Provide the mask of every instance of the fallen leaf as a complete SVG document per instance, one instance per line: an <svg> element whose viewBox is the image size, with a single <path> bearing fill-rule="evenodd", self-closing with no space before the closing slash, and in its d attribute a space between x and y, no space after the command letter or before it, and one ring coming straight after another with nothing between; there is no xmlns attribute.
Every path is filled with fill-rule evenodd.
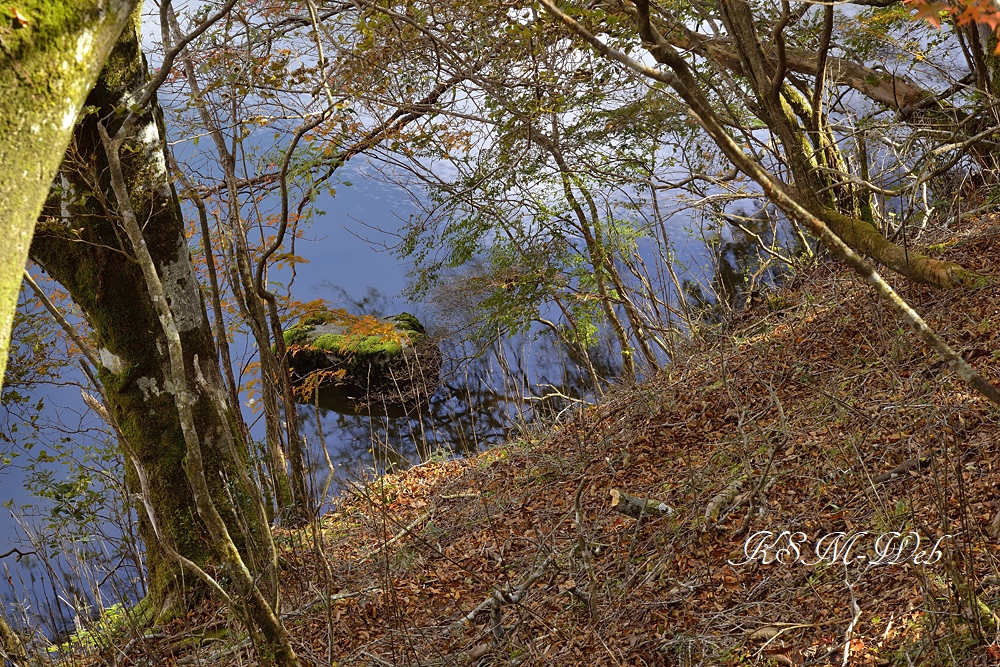
<svg viewBox="0 0 1000 667"><path fill-rule="evenodd" d="M15 28L23 28L27 26L30 22L28 18L21 14L17 7L13 6L10 6L9 9L13 17L15 24Z"/></svg>

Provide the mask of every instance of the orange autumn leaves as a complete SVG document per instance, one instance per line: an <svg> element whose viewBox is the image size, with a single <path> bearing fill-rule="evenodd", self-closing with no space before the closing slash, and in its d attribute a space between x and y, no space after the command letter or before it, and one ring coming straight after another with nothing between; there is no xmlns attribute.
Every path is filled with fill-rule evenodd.
<svg viewBox="0 0 1000 667"><path fill-rule="evenodd" d="M925 20L936 28L940 28L944 19L961 26L976 24L988 26L992 32L997 32L1000 27L1000 10L994 0L903 0L906 6L916 10L916 18ZM1000 39L994 52L1000 53Z"/></svg>

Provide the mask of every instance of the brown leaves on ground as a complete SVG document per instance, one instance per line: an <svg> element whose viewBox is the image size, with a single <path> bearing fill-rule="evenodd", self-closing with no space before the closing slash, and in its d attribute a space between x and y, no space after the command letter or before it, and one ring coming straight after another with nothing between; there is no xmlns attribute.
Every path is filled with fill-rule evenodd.
<svg viewBox="0 0 1000 667"><path fill-rule="evenodd" d="M851 665L997 665L997 631L976 608L977 600L994 609L1000 600L997 542L985 534L1000 509L1000 449L997 411L944 368L868 289L834 264L822 263L768 300L771 307L749 312L725 339L695 350L646 384L618 389L597 407L582 409L537 433L469 459L422 465L351 490L321 522L316 541L310 531L280 535L285 563L282 611L305 662L342 665L652 665L843 664L846 645ZM932 541L948 533L939 562L923 565L752 563L740 566L746 537L762 530L802 532L807 538L803 559L815 562L812 546L822 535L866 531L874 537L857 540L864 550L882 533L916 531ZM942 293L898 279L896 287L989 381L1000 382L1000 289ZM1000 243L982 231L976 225L948 256L983 275L1000 275ZM676 511L638 521L611 510L610 489L663 502ZM236 664L236 659L216 644L199 649L204 664ZM705 518L707 505L732 485L726 504Z"/></svg>

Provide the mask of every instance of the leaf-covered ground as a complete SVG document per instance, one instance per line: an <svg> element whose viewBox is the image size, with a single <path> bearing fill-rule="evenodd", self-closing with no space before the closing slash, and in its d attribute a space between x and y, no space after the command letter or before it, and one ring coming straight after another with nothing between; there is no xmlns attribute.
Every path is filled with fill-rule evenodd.
<svg viewBox="0 0 1000 667"><path fill-rule="evenodd" d="M1000 412L958 380L863 286L838 264L823 261L750 309L723 338L691 348L690 355L645 384L615 389L599 405L564 414L561 422L470 459L421 465L350 490L313 530L278 535L285 562L282 611L303 662L321 665L636 665L841 664L860 665L999 665L998 625L991 609L1000 609L999 546L988 530L1000 507ZM972 291L936 292L892 277L904 297L989 380L1000 384L1000 287ZM237 627L220 611L205 610L171 629L186 637L142 639L113 652L116 664L255 664L235 633L218 638L219 627ZM984 274L1000 276L1000 225L981 219L941 246L939 254ZM878 535L913 530L933 542L946 534L930 564L914 565L910 546L894 564L868 564ZM746 537L762 531L803 533L802 558L742 564ZM840 531L858 535L849 565L818 560L813 548L818 538ZM613 509L611 489L662 502L673 511L636 520Z"/></svg>

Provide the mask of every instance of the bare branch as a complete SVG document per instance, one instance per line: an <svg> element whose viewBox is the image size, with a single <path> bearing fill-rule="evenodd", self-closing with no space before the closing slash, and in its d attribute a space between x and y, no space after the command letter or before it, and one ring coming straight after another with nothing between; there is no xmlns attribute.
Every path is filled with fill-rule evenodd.
<svg viewBox="0 0 1000 667"><path fill-rule="evenodd" d="M40 287L31 276L29 272L25 268L24 273L24 279L32 289L36 296L64 331L78 347L93 367L97 368L101 365L90 346L85 343L76 330L65 318L59 311Z"/></svg>

